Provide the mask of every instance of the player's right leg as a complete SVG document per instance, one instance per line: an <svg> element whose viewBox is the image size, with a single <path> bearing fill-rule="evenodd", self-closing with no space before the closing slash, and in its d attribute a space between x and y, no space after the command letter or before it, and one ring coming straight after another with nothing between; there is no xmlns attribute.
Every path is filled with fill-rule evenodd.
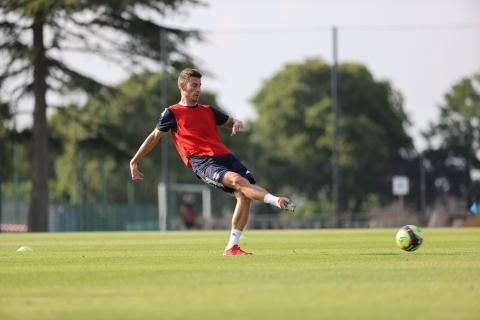
<svg viewBox="0 0 480 320"><path fill-rule="evenodd" d="M234 194L237 201L232 219L232 228L237 229L243 231L247 224L249 218L251 203L252 200L248 198L240 192L235 192Z"/></svg>
<svg viewBox="0 0 480 320"><path fill-rule="evenodd" d="M253 253L241 249L239 245L241 235L247 223L250 212L251 199L247 198L246 196L239 192L234 192L237 202L232 219L232 226L229 241L224 251L224 255L249 255Z"/></svg>

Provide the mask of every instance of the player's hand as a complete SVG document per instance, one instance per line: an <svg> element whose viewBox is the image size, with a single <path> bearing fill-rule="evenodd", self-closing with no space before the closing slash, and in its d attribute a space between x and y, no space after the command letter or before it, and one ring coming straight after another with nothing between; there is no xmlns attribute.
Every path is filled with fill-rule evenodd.
<svg viewBox="0 0 480 320"><path fill-rule="evenodd" d="M234 120L233 126L232 127L232 131L231 135L233 136L242 131L243 131L244 127L243 126L243 122L238 120Z"/></svg>
<svg viewBox="0 0 480 320"><path fill-rule="evenodd" d="M134 163L130 162L131 177L133 181L142 181L144 175L138 170L138 166L137 163Z"/></svg>

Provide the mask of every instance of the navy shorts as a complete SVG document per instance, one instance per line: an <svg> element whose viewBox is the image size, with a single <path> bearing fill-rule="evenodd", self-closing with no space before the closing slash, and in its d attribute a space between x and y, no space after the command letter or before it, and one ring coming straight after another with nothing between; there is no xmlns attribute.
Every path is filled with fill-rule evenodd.
<svg viewBox="0 0 480 320"><path fill-rule="evenodd" d="M255 184L256 182L251 172L243 165L241 161L231 154L218 156L192 156L188 158L192 166L194 172L202 181L215 188L219 188L228 193L233 193L234 190L223 185L223 179L225 174L229 171L236 172L248 180L251 184Z"/></svg>

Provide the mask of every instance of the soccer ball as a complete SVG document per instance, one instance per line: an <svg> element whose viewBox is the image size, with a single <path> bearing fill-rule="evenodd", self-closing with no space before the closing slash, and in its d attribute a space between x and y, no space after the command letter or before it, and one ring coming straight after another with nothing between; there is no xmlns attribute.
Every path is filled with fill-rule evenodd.
<svg viewBox="0 0 480 320"><path fill-rule="evenodd" d="M424 235L418 227L414 225L406 225L399 229L396 235L396 243L398 247L406 251L414 251L418 249L422 244L424 239Z"/></svg>

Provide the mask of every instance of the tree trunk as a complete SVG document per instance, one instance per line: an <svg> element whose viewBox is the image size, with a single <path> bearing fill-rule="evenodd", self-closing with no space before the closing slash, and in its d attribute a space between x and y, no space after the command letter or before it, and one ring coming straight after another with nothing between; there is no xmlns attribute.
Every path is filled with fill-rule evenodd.
<svg viewBox="0 0 480 320"><path fill-rule="evenodd" d="M3 177L5 168L4 167L4 156L2 153L0 156L0 225L1 225L3 221L2 217L3 197ZM0 143L0 150L6 150L5 146ZM2 232L2 228L0 226L0 233Z"/></svg>
<svg viewBox="0 0 480 320"><path fill-rule="evenodd" d="M31 198L29 212L29 231L48 231L48 137L48 133L46 113L46 98L47 84L46 86L47 69L43 33L45 16L41 9L35 14L33 26L33 52L34 82L33 86L34 92L33 135L32 185Z"/></svg>
<svg viewBox="0 0 480 320"><path fill-rule="evenodd" d="M3 201L2 203L3 198L2 189L3 189L3 185L1 173L0 174L0 226L2 222L2 211ZM0 233L2 232L2 228L0 228Z"/></svg>

